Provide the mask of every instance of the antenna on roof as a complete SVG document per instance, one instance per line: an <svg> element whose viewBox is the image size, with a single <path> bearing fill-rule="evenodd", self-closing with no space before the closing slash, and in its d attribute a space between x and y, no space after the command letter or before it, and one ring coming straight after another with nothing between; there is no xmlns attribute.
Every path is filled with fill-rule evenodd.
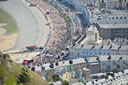
<svg viewBox="0 0 128 85"><path fill-rule="evenodd" d="M49 65L50 68L54 68L54 64L53 63Z"/></svg>
<svg viewBox="0 0 128 85"><path fill-rule="evenodd" d="M119 60L122 60L124 58L120 57Z"/></svg>
<svg viewBox="0 0 128 85"><path fill-rule="evenodd" d="M84 46L82 43L81 48Z"/></svg>
<svg viewBox="0 0 128 85"><path fill-rule="evenodd" d="M102 49L103 47L103 43L102 46L99 48Z"/></svg>
<svg viewBox="0 0 128 85"><path fill-rule="evenodd" d="M110 54L109 57L106 59L110 60L111 58Z"/></svg>
<svg viewBox="0 0 128 85"><path fill-rule="evenodd" d="M121 48L121 44L118 48L119 50Z"/></svg>
<svg viewBox="0 0 128 85"><path fill-rule="evenodd" d="M94 44L91 49L95 48Z"/></svg>
<svg viewBox="0 0 128 85"><path fill-rule="evenodd" d="M110 50L112 48L112 44L109 48Z"/></svg>
<svg viewBox="0 0 128 85"><path fill-rule="evenodd" d="M73 61L71 60L70 59L69 64L73 64Z"/></svg>

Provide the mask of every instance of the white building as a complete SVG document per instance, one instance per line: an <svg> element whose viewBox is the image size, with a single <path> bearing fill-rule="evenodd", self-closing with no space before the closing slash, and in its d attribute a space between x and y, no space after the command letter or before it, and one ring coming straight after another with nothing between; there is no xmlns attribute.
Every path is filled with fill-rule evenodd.
<svg viewBox="0 0 128 85"><path fill-rule="evenodd" d="M62 79L64 79L68 80L72 78L71 76L74 74L71 72L76 71L80 71L77 69L83 69L84 67L88 67L87 66L86 62L84 58L79 58L77 59L68 60L57 62L55 62L51 64L49 63L44 64L41 66L36 66L35 69L36 72L43 72L43 73L47 80L47 75L49 74L54 75L52 74L60 75L58 76L62 77Z"/></svg>
<svg viewBox="0 0 128 85"><path fill-rule="evenodd" d="M81 58L91 57L96 56L100 56L103 55L101 56L108 55L128 55L128 49L127 51L128 47L128 46L121 46L107 45L76 45L74 46L69 48L69 56L67 56L68 59Z"/></svg>
<svg viewBox="0 0 128 85"><path fill-rule="evenodd" d="M87 25L91 23L96 23L100 26L99 27L98 31L100 32L100 36L104 39L110 39L114 40L113 39L118 37L122 38L126 38L128 39L128 10L127 11L128 7L128 0L80 0L82 1L76 0L71 0L73 4L74 7L78 10L82 12L85 19L85 24Z"/></svg>
<svg viewBox="0 0 128 85"><path fill-rule="evenodd" d="M127 59L128 55L112 55L110 56L98 56L98 60L97 61L97 57L88 57L87 59L90 64L93 63L91 64L95 63L99 63L100 69L99 68L100 72L115 72L122 71L126 69L128 69L128 62L127 64L128 60L128 57ZM91 67L90 69L92 70Z"/></svg>
<svg viewBox="0 0 128 85"><path fill-rule="evenodd" d="M69 59L82 57L86 58L84 57L93 56L104 55L108 55L112 54L112 50L108 48L110 47L108 46L104 46L104 48L101 44L101 46L99 45L100 46L95 46L95 47L92 45L83 45L85 46L81 45L76 45L76 46L69 48L69 58L68 56ZM100 50L100 48L101 48L101 49Z"/></svg>
<svg viewBox="0 0 128 85"><path fill-rule="evenodd" d="M114 72L115 76L114 77L110 76L109 75L108 79L104 79L89 81L91 82L86 83L86 85L128 85L128 72L125 72L126 71L125 69L124 73L121 72L115 73Z"/></svg>
<svg viewBox="0 0 128 85"><path fill-rule="evenodd" d="M85 19L85 21L86 19L88 24L91 23L96 23L98 28L98 30L100 34L100 36L104 39L109 39L113 40L113 39L118 37L121 38L127 38L128 40L128 24L127 26L128 22L128 11L126 10L117 10L101 9L96 8L98 7L92 6L88 6L87 8L86 6L84 10L83 8L83 12Z"/></svg>
<svg viewBox="0 0 128 85"><path fill-rule="evenodd" d="M95 25L91 25L88 29L86 33L86 38L79 44L93 44L102 42L102 39L100 38L99 31L98 31L96 26Z"/></svg>

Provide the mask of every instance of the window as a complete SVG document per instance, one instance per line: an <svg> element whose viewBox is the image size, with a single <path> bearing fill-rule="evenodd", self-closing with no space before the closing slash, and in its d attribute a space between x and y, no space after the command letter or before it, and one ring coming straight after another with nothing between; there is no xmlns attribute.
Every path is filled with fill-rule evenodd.
<svg viewBox="0 0 128 85"><path fill-rule="evenodd" d="M114 19L114 17L111 18Z"/></svg>
<svg viewBox="0 0 128 85"><path fill-rule="evenodd" d="M118 19L118 17L115 18Z"/></svg>
<svg viewBox="0 0 128 85"><path fill-rule="evenodd" d="M124 19L128 18L126 17L125 15Z"/></svg>
<svg viewBox="0 0 128 85"><path fill-rule="evenodd" d="M111 17L108 18L111 19Z"/></svg>
<svg viewBox="0 0 128 85"><path fill-rule="evenodd" d="M119 18L122 19L122 17Z"/></svg>

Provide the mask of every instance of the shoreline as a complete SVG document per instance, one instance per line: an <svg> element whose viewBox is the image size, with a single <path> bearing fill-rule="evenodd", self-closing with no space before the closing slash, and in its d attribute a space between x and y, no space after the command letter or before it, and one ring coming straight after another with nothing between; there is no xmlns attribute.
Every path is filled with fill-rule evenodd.
<svg viewBox="0 0 128 85"><path fill-rule="evenodd" d="M37 7L44 16L45 18L48 22L48 23L52 21L50 19L49 16L46 15L43 9L38 6ZM46 47L47 43L48 43L51 32L52 26L52 24L49 24L50 32L49 30L48 38L44 46L42 47Z"/></svg>
<svg viewBox="0 0 128 85"><path fill-rule="evenodd" d="M50 29L47 29L48 33L46 37L45 36L46 40L47 41L43 41L45 40L41 38L44 37L42 33L42 31L45 32L46 32L46 30L44 31L44 29L41 29L42 27L44 27L44 26L41 27L40 26L40 30L39 36L37 41L36 42L36 46L41 47L45 47L45 46L47 43L49 39L49 36L51 32L51 29L52 25L51 24L47 27ZM45 13L43 9L41 9L38 5L32 8L36 8L38 11L39 9L39 11L41 14L40 18L44 18L43 17L45 18L46 21L44 21L44 20L45 19L42 19L43 21L41 22L46 22L44 23L46 24L49 23L51 21L47 15ZM20 0L23 1L24 4L28 6L32 3L34 2L26 0ZM44 44L40 42L45 42ZM45 25L45 26L45 27L47 26ZM36 14L37 14L37 13L36 12ZM42 24L42 23L41 23L41 24Z"/></svg>
<svg viewBox="0 0 128 85"><path fill-rule="evenodd" d="M19 32L18 28L17 23L14 17L7 12L9 11L7 11L2 8L0 8L1 15L0 16L1 21L0 22L0 51L2 52L7 51L15 47L15 45L17 41L18 35L19 37Z"/></svg>
<svg viewBox="0 0 128 85"><path fill-rule="evenodd" d="M44 19L44 15L41 13L40 12L38 8L30 7L27 3L23 2L26 0L11 0L13 1L9 0L11 1L1 2L0 4L0 8L4 8L4 10L9 11L7 12L14 17L15 21L16 19L18 29L19 29L17 33L18 33L18 35L15 46L11 49L9 50L21 50L26 49L26 46L28 46L36 44L38 46L44 46L45 44L44 45L45 41L47 44L47 41L46 36L47 38L50 32L50 30L49 26L44 25L48 22L45 20ZM17 13L17 12L20 14L19 16ZM14 5L15 4L17 5ZM37 12L39 13L36 13Z"/></svg>
<svg viewBox="0 0 128 85"><path fill-rule="evenodd" d="M2 32L4 33L0 33L0 45L1 43L0 48L1 53L2 52L7 51L13 48L14 47L17 40L18 34L17 32L13 33L9 34L11 33L7 34L6 31L6 29L1 27L0 30L1 32L4 31Z"/></svg>
<svg viewBox="0 0 128 85"><path fill-rule="evenodd" d="M36 8L40 10L40 11L47 21L48 23L52 21L51 20L49 16L45 14L47 12L38 5L34 7L36 7ZM49 26L50 30L48 35L46 36L48 37L46 42L44 46L41 47L46 47L50 37L52 27L52 23L50 23ZM33 3L33 1L25 0L23 1L25 1L29 3L29 4Z"/></svg>
<svg viewBox="0 0 128 85"><path fill-rule="evenodd" d="M55 50L53 51L52 51L54 56L55 54L56 56L56 51L57 49L62 47L63 43L62 45L64 39L66 39L66 35L67 29L66 23L64 19L56 8L54 7L42 0L36 0L38 1L32 0L31 1L35 4L39 6L39 7L45 11L46 14L47 10L51 11L50 12L50 13L46 15L50 18L51 22L49 23L52 24L51 31L50 36L49 34L49 39L45 47L49 50ZM31 0L26 0L29 1Z"/></svg>

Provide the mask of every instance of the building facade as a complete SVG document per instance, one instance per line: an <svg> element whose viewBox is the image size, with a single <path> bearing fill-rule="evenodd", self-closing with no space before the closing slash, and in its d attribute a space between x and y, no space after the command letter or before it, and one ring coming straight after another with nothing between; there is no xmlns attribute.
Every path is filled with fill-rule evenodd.
<svg viewBox="0 0 128 85"><path fill-rule="evenodd" d="M126 55L113 55L109 56L98 56L98 60L97 61L97 57L88 57L87 59L90 66L89 70L90 68L92 72L93 73L97 73L102 72L100 73L111 72L117 72L122 71L126 69L128 69L128 62L127 64L128 60L127 58L128 56ZM97 67L90 67L94 65ZM98 71L93 70L95 69Z"/></svg>
<svg viewBox="0 0 128 85"><path fill-rule="evenodd" d="M128 73L127 72L121 73L123 72L120 72L116 73L112 73L114 74L113 78L112 76L108 76L108 78L107 79L103 78L105 79L94 80L86 83L86 85L128 85Z"/></svg>
<svg viewBox="0 0 128 85"><path fill-rule="evenodd" d="M114 40L116 38L124 38L128 39L128 25L126 24L115 24L117 25L113 24L102 24L102 26L101 24L99 28L98 28L100 36L105 40L105 39L109 39Z"/></svg>
<svg viewBox="0 0 128 85"><path fill-rule="evenodd" d="M69 50L69 56L68 54L67 59L68 59L83 58L96 56L100 56L103 55L101 56L108 55L128 55L128 53L127 46L123 46L122 47L118 46L106 45L75 45L77 46L70 47ZM127 48L125 49L124 47L125 47Z"/></svg>
<svg viewBox="0 0 128 85"><path fill-rule="evenodd" d="M128 39L128 12L127 10L128 8L126 5L127 3L128 5L127 1L121 0L123 1L118 2L120 1L114 0L108 0L108 2L105 2L105 0L100 0L102 1L99 0L97 7L96 5L87 6L89 5L83 5L82 8L82 12L85 19L86 24L95 23L99 26L97 26L99 33L100 31L100 36L104 39L110 39L114 40L113 39L118 37L121 38L126 38ZM117 6L113 7L115 6L113 5L119 5ZM106 8L107 7L109 8Z"/></svg>
<svg viewBox="0 0 128 85"><path fill-rule="evenodd" d="M56 62L52 64L49 63L45 64L41 65L43 66L37 66L36 68L36 72L41 71L41 74L42 72L47 80L47 76L50 74L51 75L58 75L64 80L69 80L79 78L80 74L79 76L80 71L78 70L82 69L81 70L86 67L87 67L86 60L85 62L84 58L80 58L76 59L68 60L64 61Z"/></svg>

